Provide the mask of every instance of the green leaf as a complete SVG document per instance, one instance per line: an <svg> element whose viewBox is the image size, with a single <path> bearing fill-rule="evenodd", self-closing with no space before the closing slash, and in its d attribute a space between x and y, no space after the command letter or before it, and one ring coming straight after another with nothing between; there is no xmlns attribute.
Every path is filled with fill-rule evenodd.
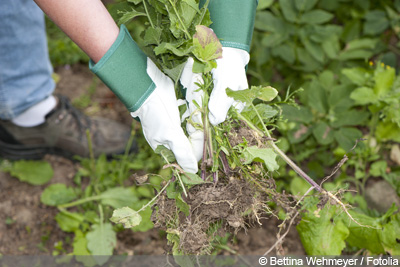
<svg viewBox="0 0 400 267"><path fill-rule="evenodd" d="M63 212L59 212L55 217L55 219L62 230L66 232L73 232L79 229L80 225L84 220L84 216L78 213Z"/></svg>
<svg viewBox="0 0 400 267"><path fill-rule="evenodd" d="M269 7L273 4L274 0L259 0L258 7L257 5L257 10L261 10L265 9Z"/></svg>
<svg viewBox="0 0 400 267"><path fill-rule="evenodd" d="M172 151L165 147L165 146L160 145L156 147L155 153L156 153L160 155L165 159L167 160L167 163L171 163L176 161L175 157Z"/></svg>
<svg viewBox="0 0 400 267"><path fill-rule="evenodd" d="M374 35L382 33L385 30L390 26L389 21L386 16L386 12L379 10L373 10L368 12L365 16L366 21L364 24L364 29L363 27L364 34L369 35Z"/></svg>
<svg viewBox="0 0 400 267"><path fill-rule="evenodd" d="M381 65L378 65L374 73L374 77L375 85L374 90L375 94L379 97L382 96L391 90L393 84L395 79L396 74L394 68L388 67L383 66L383 64L379 64Z"/></svg>
<svg viewBox="0 0 400 267"><path fill-rule="evenodd" d="M319 112L319 113L326 114L328 110L327 96L326 92L319 82L317 80L313 80L306 89L307 97L307 102L309 106Z"/></svg>
<svg viewBox="0 0 400 267"><path fill-rule="evenodd" d="M365 49L374 49L379 39L375 38L360 38L362 39L357 39L349 42L346 46L346 50L350 50Z"/></svg>
<svg viewBox="0 0 400 267"><path fill-rule="evenodd" d="M117 188L111 188L100 194L101 199L101 203L104 205L108 205L114 208L120 208L126 206L130 206L138 200L138 199L135 193L132 189L133 188L115 187Z"/></svg>
<svg viewBox="0 0 400 267"><path fill-rule="evenodd" d="M313 129L313 134L319 144L323 145L327 145L333 142L334 141L334 137L332 129L327 123L323 122L318 122Z"/></svg>
<svg viewBox="0 0 400 267"><path fill-rule="evenodd" d="M340 51L340 47L339 38L337 35L333 35L326 39L322 42L322 46L323 50L330 60L331 59L335 59L337 58Z"/></svg>
<svg viewBox="0 0 400 267"><path fill-rule="evenodd" d="M309 108L305 106L300 106L296 107L284 104L281 107L283 111L283 115L284 119L289 119L287 120L291 121L306 123L310 123L313 119L313 115Z"/></svg>
<svg viewBox="0 0 400 267"><path fill-rule="evenodd" d="M309 54L316 60L321 63L323 63L325 59L325 55L323 50L321 46L317 43L309 39L309 38L306 32L304 31L300 31L300 35L301 41Z"/></svg>
<svg viewBox="0 0 400 267"><path fill-rule="evenodd" d="M193 47L194 45L193 53L199 60L204 62L217 59L222 57L222 46L218 38L215 34L214 31L207 27L202 25L196 25L196 33L193 37Z"/></svg>
<svg viewBox="0 0 400 267"><path fill-rule="evenodd" d="M291 180L290 185L290 191L293 195L298 196L303 196L311 186L310 185L308 182L303 179L299 177L295 177Z"/></svg>
<svg viewBox="0 0 400 267"><path fill-rule="evenodd" d="M153 44L157 45L161 43L161 40L162 28L158 27L154 28L150 27L151 28L146 29L145 34L143 40L145 45L148 45Z"/></svg>
<svg viewBox="0 0 400 267"><path fill-rule="evenodd" d="M376 134L378 141L387 141L391 140L393 141L400 142L400 129L397 123L395 123L386 121L384 122L378 123L375 134Z"/></svg>
<svg viewBox="0 0 400 267"><path fill-rule="evenodd" d="M291 46L287 44L283 44L279 46L277 46L272 48L272 54L281 58L285 61L290 64L292 64L294 63L296 58L294 48Z"/></svg>
<svg viewBox="0 0 400 267"><path fill-rule="evenodd" d="M372 176L377 177L381 177L385 175L386 173L387 166L387 162L384 160L379 160L381 161L377 161L371 164L369 172Z"/></svg>
<svg viewBox="0 0 400 267"><path fill-rule="evenodd" d="M133 7L131 11L120 12L123 14L120 18L118 22L118 24L124 24L129 21L135 18L136 17L143 16L147 16L146 13L140 12L133 9Z"/></svg>
<svg viewBox="0 0 400 267"><path fill-rule="evenodd" d="M378 100L373 90L374 89L372 89L368 87L360 87L356 89L351 93L350 98L354 100L356 104L360 105L364 105L376 103Z"/></svg>
<svg viewBox="0 0 400 267"><path fill-rule="evenodd" d="M122 207L124 208L120 208L113 211L113 214L109 221L111 221L118 224L123 224L124 228L131 228L135 226L139 225L142 220L142 218L137 211L134 210L128 207Z"/></svg>
<svg viewBox="0 0 400 267"><path fill-rule="evenodd" d="M276 154L272 149L268 148L259 148L255 146L250 146L252 147L247 147L243 150L242 155L243 162L244 164L248 164L252 162L257 159L261 159L262 162L264 162L266 166L269 171L275 171L279 169L279 167L276 161Z"/></svg>
<svg viewBox="0 0 400 267"><path fill-rule="evenodd" d="M270 101L274 99L278 94L278 91L274 88L270 86L265 87L261 86L253 86L249 89L234 91L228 88L227 87L226 92L228 96L233 98L238 101L240 101L246 103L252 103L256 98L260 99L264 101Z"/></svg>
<svg viewBox="0 0 400 267"><path fill-rule="evenodd" d="M41 185L45 184L50 181L54 174L53 170L51 166L48 162L44 161L20 160L13 163L11 167L8 171L9 171L11 175L17 178L22 182L26 182L33 185Z"/></svg>
<svg viewBox="0 0 400 267"><path fill-rule="evenodd" d="M342 51L339 55L339 60L342 61L352 60L361 59L365 60L370 58L373 54L373 52L368 50L362 49L359 49L355 50L346 50Z"/></svg>
<svg viewBox="0 0 400 267"><path fill-rule="evenodd" d="M349 236L349 230L341 220L337 220L336 217L339 208L334 206L326 206L317 213L315 213L310 211L304 215L301 221L297 227L301 241L307 254L310 255L341 255L342 250L346 247L345 239Z"/></svg>
<svg viewBox="0 0 400 267"><path fill-rule="evenodd" d="M91 267L96 265L97 263L95 262L93 257L91 257L91 254L87 248L87 240L85 236L81 230L77 230L73 233L75 234L72 247L73 247L73 253L72 253L75 257L76 261L83 263L85 267Z"/></svg>
<svg viewBox="0 0 400 267"><path fill-rule="evenodd" d="M190 173L186 173L186 172L181 175L181 178L184 184L189 185L195 185L204 183L204 182L198 175Z"/></svg>
<svg viewBox="0 0 400 267"><path fill-rule="evenodd" d="M280 8L281 9L286 20L290 22L297 22L298 13L296 9L295 8L294 0L279 0Z"/></svg>
<svg viewBox="0 0 400 267"><path fill-rule="evenodd" d="M69 188L64 184L53 184L49 186L43 191L43 192L40 199L43 204L51 206L56 206L58 205L67 203L77 198L77 195L73 189L74 188Z"/></svg>
<svg viewBox="0 0 400 267"><path fill-rule="evenodd" d="M86 234L87 243L87 247L89 251L90 251L92 255L105 256L111 256L116 245L116 234L113 229L112 225L109 223L102 223L100 224L96 224L92 226L92 230ZM95 261L100 265L101 265L108 261L109 257L94 257Z"/></svg>
<svg viewBox="0 0 400 267"><path fill-rule="evenodd" d="M299 143L303 141L309 137L312 132L312 127L309 127L299 123L292 129L288 132L288 135L290 143L295 144Z"/></svg>
<svg viewBox="0 0 400 267"><path fill-rule="evenodd" d="M154 53L157 55L159 55L167 53L171 53L179 57L187 56L193 49L193 47L188 45L181 45L184 43L180 42L173 42L171 43L163 42L154 49Z"/></svg>
<svg viewBox="0 0 400 267"><path fill-rule="evenodd" d="M269 105L262 103L259 104L255 106L255 107L257 111L263 119L269 119L277 115L278 113L278 111ZM254 114L255 116L257 115L255 114Z"/></svg>
<svg viewBox="0 0 400 267"><path fill-rule="evenodd" d="M268 32L281 33L281 34L287 31L285 26L286 26L284 22L281 18L277 17L274 15L269 11L261 11L256 13L255 25L255 29Z"/></svg>
<svg viewBox="0 0 400 267"><path fill-rule="evenodd" d="M151 207L152 206L149 206L139 213L142 219L139 225L133 227L132 230L136 232L136 231L140 232L144 232L148 231L154 227L154 225L152 221L151 222L151 218L153 211ZM141 207L149 202L147 201L149 200L144 200L140 203L141 205Z"/></svg>
<svg viewBox="0 0 400 267"><path fill-rule="evenodd" d="M344 223L347 225L350 231L350 235L346 240L350 246L366 249L375 254L379 254L384 253L384 249L380 241L379 232L381 231L380 228L382 227L379 222L379 218L375 218L350 210L348 211L354 219L358 222L365 226L361 226L349 219L346 214L342 215ZM364 227L369 226L371 227Z"/></svg>
<svg viewBox="0 0 400 267"><path fill-rule="evenodd" d="M358 110L353 110L355 109L351 110L348 110L338 114L336 114L335 122L334 120L331 124L331 125L336 128L344 126L350 126L363 125L369 117L370 113L366 111Z"/></svg>
<svg viewBox="0 0 400 267"><path fill-rule="evenodd" d="M334 136L337 141L342 148L347 151L348 151L355 145L357 140L362 137L362 133L357 129L355 128L351 128L343 127L338 130L334 132Z"/></svg>
<svg viewBox="0 0 400 267"><path fill-rule="evenodd" d="M297 10L301 11L302 12L307 11L313 8L318 1L319 0L296 0L295 2Z"/></svg>
<svg viewBox="0 0 400 267"><path fill-rule="evenodd" d="M371 77L371 75L365 69L361 68L348 68L342 70L342 74L343 74L354 84L360 86L364 86L368 81Z"/></svg>
<svg viewBox="0 0 400 267"><path fill-rule="evenodd" d="M331 20L334 16L334 15L330 13L323 10L317 9L304 13L301 17L300 20L301 23L310 24L322 24Z"/></svg>
<svg viewBox="0 0 400 267"><path fill-rule="evenodd" d="M390 217L390 221L386 224L385 224L383 229L380 233L380 238L385 251L391 255L400 255L400 245L398 241L399 239L400 241L400 214L398 213Z"/></svg>

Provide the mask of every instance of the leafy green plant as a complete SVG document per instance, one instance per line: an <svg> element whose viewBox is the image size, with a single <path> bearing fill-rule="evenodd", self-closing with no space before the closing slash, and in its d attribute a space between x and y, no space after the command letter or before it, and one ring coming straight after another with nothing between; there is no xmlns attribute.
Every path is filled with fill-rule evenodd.
<svg viewBox="0 0 400 267"><path fill-rule="evenodd" d="M23 182L26 182L33 185L42 185L48 183L52 178L54 173L52 168L50 164L46 161L24 160L17 161L11 162L5 160L1 162L0 166L0 170L5 172L9 172L13 176Z"/></svg>
<svg viewBox="0 0 400 267"><path fill-rule="evenodd" d="M153 197L152 187L158 187L162 176L158 175L147 176L144 180L138 174L132 175L133 171L142 170L153 171L160 168L160 160L144 145L145 141L143 136L134 136L140 148L139 153L128 155L129 148L125 154L110 160L103 155L97 159L91 158L80 158L80 167L74 178L74 186L67 186L63 184L50 184L43 192L41 196L41 202L49 206L58 207L59 213L54 217L62 231L73 233L74 237L72 244L74 255L95 255L112 256L116 243L116 234L122 228L112 225L108 220L114 208L129 207L138 209ZM133 231L146 231L152 228L153 224L150 219L151 209L143 209L140 213L143 219L141 223L134 227ZM92 258L88 257L76 258L89 266L106 262L108 257ZM128 148L132 145L134 134L133 130ZM146 165L147 160L151 163Z"/></svg>

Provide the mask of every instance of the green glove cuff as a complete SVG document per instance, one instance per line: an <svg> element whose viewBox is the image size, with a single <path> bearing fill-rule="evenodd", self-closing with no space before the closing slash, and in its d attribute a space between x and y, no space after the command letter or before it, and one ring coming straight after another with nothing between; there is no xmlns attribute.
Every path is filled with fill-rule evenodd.
<svg viewBox="0 0 400 267"><path fill-rule="evenodd" d="M132 38L127 29L124 25L121 25L120 32L116 40L99 62L95 64L91 59L89 65L90 70L100 78L114 93L123 103L131 113L139 109L148 97L155 89L155 85L148 75L146 70L147 66L147 58Z"/></svg>
<svg viewBox="0 0 400 267"><path fill-rule="evenodd" d="M210 26L221 41L221 44L225 47L229 47L238 48L249 52L254 26L256 9L258 2L257 0L210 0L208 7L210 13L211 19L213 22ZM204 4L206 0L202 0L200 4Z"/></svg>

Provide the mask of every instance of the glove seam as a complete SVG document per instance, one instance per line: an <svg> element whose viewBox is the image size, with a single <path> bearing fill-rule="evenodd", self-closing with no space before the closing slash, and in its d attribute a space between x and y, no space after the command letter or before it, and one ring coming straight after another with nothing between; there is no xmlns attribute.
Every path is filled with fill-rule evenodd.
<svg viewBox="0 0 400 267"><path fill-rule="evenodd" d="M243 50L245 50L247 52L251 51L250 50L250 46L245 44L235 42L227 41L220 41L223 47L227 47L236 48Z"/></svg>

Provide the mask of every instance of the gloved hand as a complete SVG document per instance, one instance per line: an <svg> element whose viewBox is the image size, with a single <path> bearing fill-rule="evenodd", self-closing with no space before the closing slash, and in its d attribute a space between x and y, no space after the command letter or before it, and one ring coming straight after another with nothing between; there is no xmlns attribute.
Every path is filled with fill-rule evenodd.
<svg viewBox="0 0 400 267"><path fill-rule="evenodd" d="M214 79L214 87L209 99L209 111L210 109L209 119L211 124L216 125L222 122L226 119L227 113L232 104L240 112L243 110L244 106L243 102L234 101L234 99L226 95L226 88L229 88L234 91L243 90L248 88L248 84L246 75L245 68L249 61L250 57L247 51L235 48L223 47L222 59L217 59L217 68L212 70L212 74Z"/></svg>
<svg viewBox="0 0 400 267"><path fill-rule="evenodd" d="M154 151L158 145L163 145L173 152L179 164L184 170L195 174L198 170L197 161L193 152L191 144L182 129L174 86L172 80L162 73L154 63L149 59L147 59L147 73L155 84L156 88L143 104L137 111L131 113L132 117L139 117L141 122L144 136Z"/></svg>
<svg viewBox="0 0 400 267"><path fill-rule="evenodd" d="M100 61L95 64L91 61L89 64L90 69L112 90L128 109L133 117L139 117L145 137L149 144L154 150L159 145L163 145L172 150L180 166L187 172L196 173L198 170L198 165L190 143L180 126L180 120L177 102L173 82L157 68L155 64L149 59L145 55L135 43L124 25L122 24L118 38Z"/></svg>
<svg viewBox="0 0 400 267"><path fill-rule="evenodd" d="M194 73L192 72L194 61L192 58L189 58L185 66L180 79L182 86L186 88L187 111L183 114L182 119L190 117L189 121L187 122L186 127L193 150L195 156L198 161L202 158L204 145L204 132L201 128L203 125L202 118L202 114L198 107L194 104L194 100L198 104L200 108L202 107L204 91L200 90L196 83L202 84L203 82L202 75L198 73Z"/></svg>

